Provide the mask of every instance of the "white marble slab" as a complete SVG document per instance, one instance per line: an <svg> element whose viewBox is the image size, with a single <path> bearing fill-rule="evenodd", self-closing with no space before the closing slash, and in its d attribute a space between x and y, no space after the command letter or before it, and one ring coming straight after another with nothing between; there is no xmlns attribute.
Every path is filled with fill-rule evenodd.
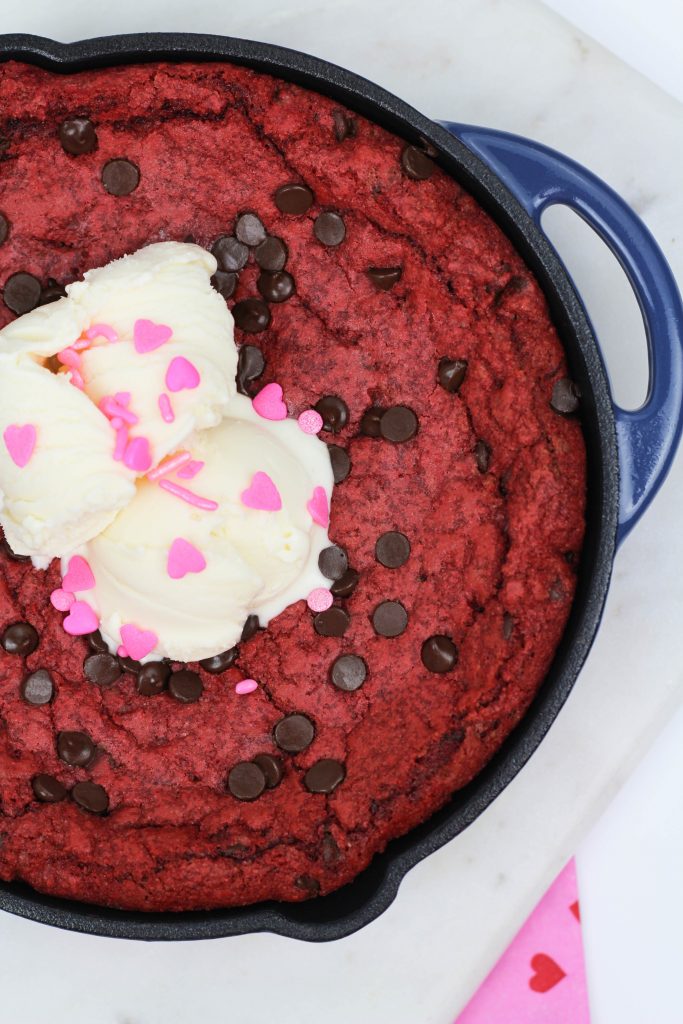
<svg viewBox="0 0 683 1024"><path fill-rule="evenodd" d="M677 505L683 495L683 462L679 459L659 500L619 554L605 620L588 663L568 703L541 748L507 791L467 832L411 872L389 912L359 934L327 946L312 946L266 935L191 944L149 945L111 941L58 932L4 915L0 917L0 995L3 1020L25 1024L181 1024L196 1020L261 1024L265 1021L388 1024L443 1024L454 1017L592 821L615 792L681 697L683 641L677 628L683 612L683 577L677 566L683 550ZM635 205L659 239L682 279L683 261L678 230L683 212L679 167L683 141L681 106L534 0L424 0L418 5L400 0L316 2L312 0L259 0L237 7L220 0L204 0L200 11L179 0L120 0L115 6L37 0L2 12L3 31L30 31L67 39L124 30L193 29L264 39L313 52L373 78L432 116L490 125L530 135L567 151L603 175ZM622 287L593 249L588 256L575 231L564 222L553 226L586 291L595 322L608 333L610 362L621 396L637 397L642 364L638 356L639 333L630 329Z"/></svg>

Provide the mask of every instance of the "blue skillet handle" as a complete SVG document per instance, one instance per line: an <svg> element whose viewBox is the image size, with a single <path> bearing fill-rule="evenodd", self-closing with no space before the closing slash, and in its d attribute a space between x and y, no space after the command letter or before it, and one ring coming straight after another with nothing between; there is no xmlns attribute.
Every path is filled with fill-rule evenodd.
<svg viewBox="0 0 683 1024"><path fill-rule="evenodd" d="M681 435L683 400L683 304L668 263L650 232L628 205L604 182L577 162L535 141L499 131L450 122L440 122L498 175L539 227L542 210L556 203L571 207L597 232L619 261L629 279L641 309L647 339L649 363L648 393L641 409L626 411L613 402L620 464L620 508L617 543L621 543L646 510L667 475Z"/></svg>

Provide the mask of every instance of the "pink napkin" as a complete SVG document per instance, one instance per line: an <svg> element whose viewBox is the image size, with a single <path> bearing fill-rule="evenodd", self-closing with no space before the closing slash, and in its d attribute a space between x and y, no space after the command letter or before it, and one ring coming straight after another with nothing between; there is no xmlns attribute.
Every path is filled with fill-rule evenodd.
<svg viewBox="0 0 683 1024"><path fill-rule="evenodd" d="M545 894L503 955L454 1024L590 1024L579 910L575 863L572 859Z"/></svg>

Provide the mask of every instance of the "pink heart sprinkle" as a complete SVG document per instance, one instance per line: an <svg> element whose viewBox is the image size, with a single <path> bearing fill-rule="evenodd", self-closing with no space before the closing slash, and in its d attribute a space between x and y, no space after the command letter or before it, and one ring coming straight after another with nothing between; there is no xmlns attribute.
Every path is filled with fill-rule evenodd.
<svg viewBox="0 0 683 1024"><path fill-rule="evenodd" d="M177 392L186 389L191 390L196 388L200 382L200 375L193 363L181 356L174 357L168 367L165 380L167 389L172 392Z"/></svg>
<svg viewBox="0 0 683 1024"><path fill-rule="evenodd" d="M323 420L320 414L315 409L309 409L301 413L297 421L300 428L304 433L311 435L315 435L319 433L323 425Z"/></svg>
<svg viewBox="0 0 683 1024"><path fill-rule="evenodd" d="M133 335L135 348L138 353L145 354L158 348L170 339L173 333L172 329L168 326L164 324L159 324L147 319L139 319L135 321Z"/></svg>
<svg viewBox="0 0 683 1024"><path fill-rule="evenodd" d="M32 423L21 426L12 424L5 429L3 436L6 447L13 462L20 468L24 468L32 457L36 442L36 428Z"/></svg>
<svg viewBox="0 0 683 1024"><path fill-rule="evenodd" d="M134 471L143 473L147 471L152 464L152 459L150 451L149 442L146 437L137 437L128 441L123 457L123 461L126 466Z"/></svg>
<svg viewBox="0 0 683 1024"><path fill-rule="evenodd" d="M263 418L276 421L285 419L287 416L287 408L283 400L283 389L278 383L271 383L262 388L259 392L252 400L252 406L255 412Z"/></svg>
<svg viewBox="0 0 683 1024"><path fill-rule="evenodd" d="M307 598L307 604L310 610L317 613L325 611L331 607L333 603L333 596L328 588L316 588L310 592Z"/></svg>
<svg viewBox="0 0 683 1024"><path fill-rule="evenodd" d="M258 687L258 683L253 679L243 679L235 685L235 692L240 695L244 695L255 691Z"/></svg>
<svg viewBox="0 0 683 1024"><path fill-rule="evenodd" d="M71 606L68 614L62 624L64 629L69 635L76 636L80 636L95 632L99 626L99 621L97 615L88 603L83 601L75 601Z"/></svg>
<svg viewBox="0 0 683 1024"><path fill-rule="evenodd" d="M52 591L50 598L51 603L58 611L68 611L70 607L74 604L75 599L73 594L63 589L59 588Z"/></svg>
<svg viewBox="0 0 683 1024"><path fill-rule="evenodd" d="M325 490L320 485L314 489L312 498L307 503L307 509L315 523L327 528L329 521L329 509L327 497Z"/></svg>
<svg viewBox="0 0 683 1024"><path fill-rule="evenodd" d="M120 630L121 640L130 658L139 661L153 650L158 642L158 637L153 631L143 630L132 624L126 624L121 626Z"/></svg>
<svg viewBox="0 0 683 1024"><path fill-rule="evenodd" d="M62 581L63 589L72 594L91 589L95 586L95 579L89 564L86 559L81 556L73 556L69 561L67 573L64 576Z"/></svg>
<svg viewBox="0 0 683 1024"><path fill-rule="evenodd" d="M179 469L176 474L180 479L192 479L199 473L204 466L205 462L198 460L192 460Z"/></svg>
<svg viewBox="0 0 683 1024"><path fill-rule="evenodd" d="M241 500L244 505L254 509L270 511L276 511L282 509L282 502L280 494L272 479L264 472L258 471L253 476L250 486L241 493Z"/></svg>
<svg viewBox="0 0 683 1024"><path fill-rule="evenodd" d="M206 561L203 555L194 545L182 538L174 538L168 553L167 566L168 575L173 579L180 579L189 573L201 573L206 567Z"/></svg>

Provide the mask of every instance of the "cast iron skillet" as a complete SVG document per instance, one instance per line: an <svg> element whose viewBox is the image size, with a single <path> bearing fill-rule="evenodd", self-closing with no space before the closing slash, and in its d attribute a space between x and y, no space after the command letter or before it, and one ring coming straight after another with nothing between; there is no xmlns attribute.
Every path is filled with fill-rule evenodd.
<svg viewBox="0 0 683 1024"><path fill-rule="evenodd" d="M327 62L280 47L218 36L183 34L139 34L63 44L27 35L0 35L0 60L19 59L60 73L151 60L226 60L276 75L332 97L411 142L426 140L438 150L438 164L469 190L512 240L542 285L567 353L571 373L583 392L582 417L588 453L588 496L587 529L577 592L568 625L545 682L525 718L483 772L428 821L391 845L358 878L333 894L297 904L266 903L241 909L164 914L122 912L46 897L21 884L0 884L0 909L55 926L107 936L152 940L187 940L268 931L310 941L336 940L375 919L392 903L405 872L463 830L492 802L531 756L562 707L587 656L599 624L617 546L644 511L667 473L680 436L683 393L683 309L670 271L652 236L625 203L600 180L571 160L534 142L502 133L450 123L436 124L378 86ZM597 342L583 306L562 263L540 229L540 212L553 202L569 205L588 221L619 259L635 290L645 322L649 351L649 388L645 405L635 413L621 410L612 402Z"/></svg>

